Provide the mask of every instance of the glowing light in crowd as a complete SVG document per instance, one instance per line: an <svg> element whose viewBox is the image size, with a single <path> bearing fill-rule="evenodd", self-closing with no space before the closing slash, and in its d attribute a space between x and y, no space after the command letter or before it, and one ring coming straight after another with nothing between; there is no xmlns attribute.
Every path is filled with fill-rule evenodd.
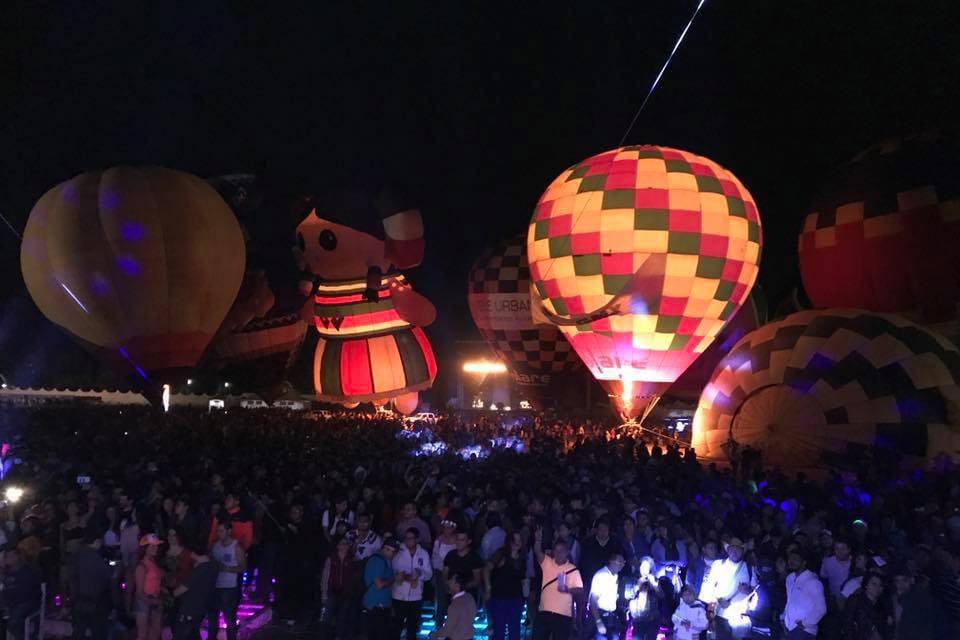
<svg viewBox="0 0 960 640"><path fill-rule="evenodd" d="M529 402L525 400L521 400L519 405L521 409L531 409L531 406Z"/></svg>
<svg viewBox="0 0 960 640"><path fill-rule="evenodd" d="M471 361L464 363L463 370L465 373L484 374L501 374L506 373L507 370L505 365L500 362L492 362L484 360L479 361Z"/></svg>
<svg viewBox="0 0 960 640"><path fill-rule="evenodd" d="M10 486L5 489L4 495L7 502L11 503L15 503L19 501L23 496L25 492L23 488L15 486Z"/></svg>
<svg viewBox="0 0 960 640"><path fill-rule="evenodd" d="M164 411L167 412L169 411L170 399L170 384L163 384L162 402Z"/></svg>

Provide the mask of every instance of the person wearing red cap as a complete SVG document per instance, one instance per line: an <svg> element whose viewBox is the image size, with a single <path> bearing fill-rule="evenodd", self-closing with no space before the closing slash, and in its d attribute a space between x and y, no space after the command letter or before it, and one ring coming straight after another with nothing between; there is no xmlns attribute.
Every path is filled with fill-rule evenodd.
<svg viewBox="0 0 960 640"><path fill-rule="evenodd" d="M137 640L159 640L162 628L162 613L161 588L164 574L163 570L156 561L161 542L158 536L151 533L142 536L139 542L140 548L140 559L135 570L134 610L137 630Z"/></svg>

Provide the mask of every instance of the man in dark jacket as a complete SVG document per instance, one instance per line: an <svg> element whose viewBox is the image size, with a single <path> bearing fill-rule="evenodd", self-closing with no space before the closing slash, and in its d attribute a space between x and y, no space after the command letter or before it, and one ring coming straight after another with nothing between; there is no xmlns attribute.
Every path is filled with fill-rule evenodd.
<svg viewBox="0 0 960 640"><path fill-rule="evenodd" d="M72 614L73 640L82 640L88 636L93 640L105 640L108 636L108 618L111 606L111 593L113 572L102 553L103 531L93 523L85 528L83 540L84 544L71 557L68 576L73 602Z"/></svg>
<svg viewBox="0 0 960 640"><path fill-rule="evenodd" d="M204 546L192 540L188 549L194 562L194 567L185 583L177 587L174 593L181 600L173 629L173 640L199 640L201 623L204 617L211 608L211 602L214 597L219 569L216 563L212 562ZM210 621L207 623L215 625L218 621Z"/></svg>

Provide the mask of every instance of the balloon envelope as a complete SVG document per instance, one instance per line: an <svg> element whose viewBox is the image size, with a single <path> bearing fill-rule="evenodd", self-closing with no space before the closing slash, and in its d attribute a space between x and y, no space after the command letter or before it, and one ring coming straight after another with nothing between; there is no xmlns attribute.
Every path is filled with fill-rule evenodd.
<svg viewBox="0 0 960 640"><path fill-rule="evenodd" d="M700 458L720 462L728 461L733 441L762 451L764 463L789 468L816 468L847 459L857 460L874 446L921 459L945 451L955 456L960 454L960 423L956 412L960 404L960 352L945 338L896 315L841 309L799 312L751 332L724 357L701 396L694 421L693 444Z"/></svg>
<svg viewBox="0 0 960 640"><path fill-rule="evenodd" d="M960 147L946 137L918 136L878 144L837 169L816 195L799 238L799 256L803 286L815 307L854 307L877 311L896 311L929 326L955 321L960 300L960 263L954 255L960 241ZM959 333L955 327L939 326L951 338Z"/></svg>
<svg viewBox="0 0 960 640"><path fill-rule="evenodd" d="M487 251L473 266L469 274L467 298L474 323L499 360L507 366L515 382L524 389L525 395L536 402L544 397L557 377L569 373L579 366L579 358L558 328L546 323L535 324L531 313L530 274L524 237L517 236Z"/></svg>
<svg viewBox="0 0 960 640"><path fill-rule="evenodd" d="M756 279L761 245L761 223L752 196L732 173L707 159L685 151L655 146L629 146L602 153L565 170L545 191L536 208L529 228L527 244L535 302L539 302L548 318L561 329L592 373L608 389L621 414L629 418L644 414L656 399L708 346L747 297Z"/></svg>
<svg viewBox="0 0 960 640"><path fill-rule="evenodd" d="M20 264L28 291L46 317L86 343L107 350L126 361L142 375L153 370L192 366L197 363L235 298L243 276L245 256L242 232L232 212L215 190L194 175L159 167L115 167L108 170L84 173L47 191L32 209L24 234Z"/></svg>

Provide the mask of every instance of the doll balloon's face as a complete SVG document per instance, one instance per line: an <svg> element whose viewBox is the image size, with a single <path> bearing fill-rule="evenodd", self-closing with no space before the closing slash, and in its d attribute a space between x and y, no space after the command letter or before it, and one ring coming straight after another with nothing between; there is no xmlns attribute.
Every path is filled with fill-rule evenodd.
<svg viewBox="0 0 960 640"><path fill-rule="evenodd" d="M320 278L332 280L343 280L365 277L370 267L378 266L385 270L388 266L384 255L385 247L384 242L366 233L320 218L314 210L297 227L297 243L307 270Z"/></svg>

